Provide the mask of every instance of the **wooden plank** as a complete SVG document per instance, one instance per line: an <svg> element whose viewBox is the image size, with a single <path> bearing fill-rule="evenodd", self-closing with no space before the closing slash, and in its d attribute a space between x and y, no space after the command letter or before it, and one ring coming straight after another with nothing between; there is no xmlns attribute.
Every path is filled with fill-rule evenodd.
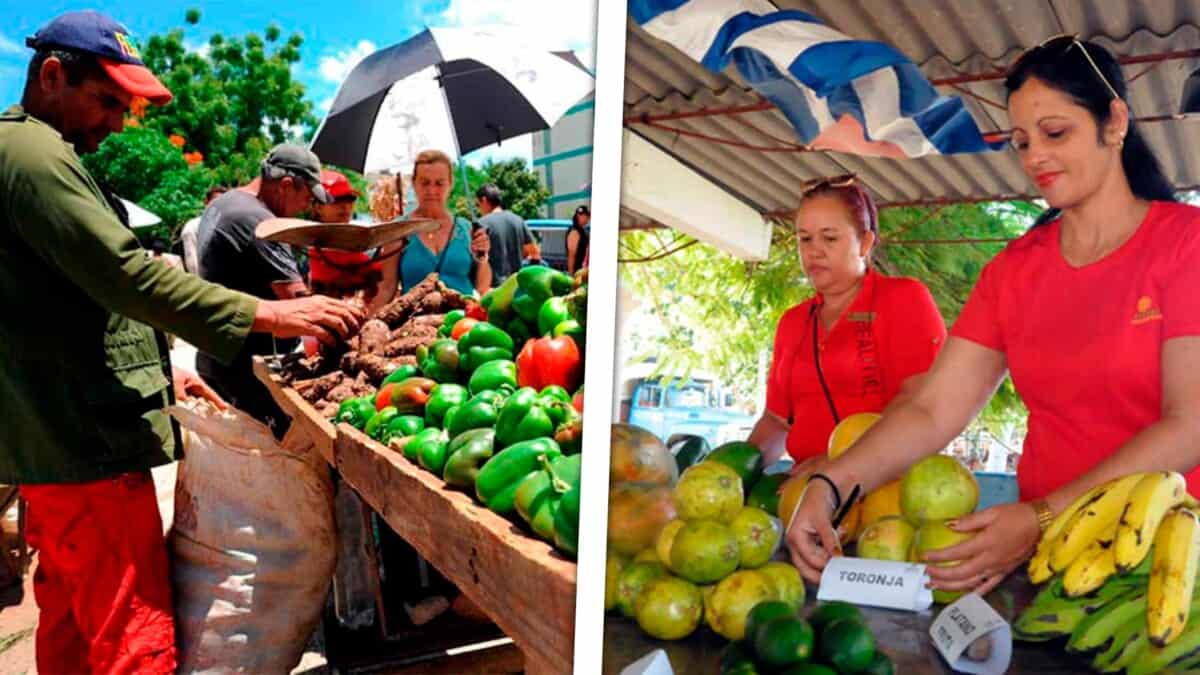
<svg viewBox="0 0 1200 675"><path fill-rule="evenodd" d="M334 453L336 430L331 422L321 416L319 412L292 388L284 384L282 378L272 370L261 356L254 356L253 361L253 373L267 387L276 403L307 435L330 465L336 465Z"/></svg>
<svg viewBox="0 0 1200 675"><path fill-rule="evenodd" d="M479 505L470 495L448 488L440 478L427 472L348 425L338 425L334 453L340 473L392 528L483 610L522 649L526 659L526 672L536 675L572 672L576 564L560 556L550 545L529 536L515 524Z"/></svg>

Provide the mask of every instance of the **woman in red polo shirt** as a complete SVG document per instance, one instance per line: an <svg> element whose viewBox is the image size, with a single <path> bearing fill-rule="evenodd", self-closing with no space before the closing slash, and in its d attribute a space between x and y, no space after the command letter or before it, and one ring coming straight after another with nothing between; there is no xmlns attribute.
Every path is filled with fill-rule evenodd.
<svg viewBox="0 0 1200 675"><path fill-rule="evenodd" d="M1018 471L1021 502L993 507L959 519L951 527L975 534L970 541L926 555L929 562L962 561L957 566L928 568L935 588L987 592L1030 557L1048 520L1088 489L1116 477L1144 471L1171 470L1186 474L1191 493L1200 494L1200 349L1200 209L1175 203L1172 188L1135 124L1125 100L1126 85L1113 55L1096 45L1067 37L1051 39L1020 57L1006 79L1013 144L1025 170L1053 209L1027 233L1012 243L985 268L945 346L916 393L867 432L855 446L824 469L825 481L812 482L787 535L792 558L812 581L837 547L830 528L830 512L856 484L868 491L901 474L912 463L941 449L976 415L1008 371L1029 410L1028 430Z"/></svg>
<svg viewBox="0 0 1200 675"><path fill-rule="evenodd" d="M811 182L803 194L796 220L798 247L805 273L816 291L815 297L785 312L777 328L772 366L767 385L766 411L748 439L762 449L767 466L775 462L786 452L798 463L797 470L811 467L816 459L826 455L829 436L838 421L854 413L882 411L913 386L914 378L928 369L946 336L945 325L928 289L916 279L884 276L870 268L870 255L878 236L877 210L871 197L852 175Z"/></svg>

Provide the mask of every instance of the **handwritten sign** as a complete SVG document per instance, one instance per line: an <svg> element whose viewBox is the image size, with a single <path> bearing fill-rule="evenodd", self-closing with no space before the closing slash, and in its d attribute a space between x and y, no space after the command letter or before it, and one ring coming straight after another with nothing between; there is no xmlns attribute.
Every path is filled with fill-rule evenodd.
<svg viewBox="0 0 1200 675"><path fill-rule="evenodd" d="M996 675L1006 672L1011 660L1012 650L1011 628L995 610L977 594L969 593L944 608L931 624L930 633L934 646L954 671L980 675ZM987 641L986 649L967 651L970 646L980 640Z"/></svg>

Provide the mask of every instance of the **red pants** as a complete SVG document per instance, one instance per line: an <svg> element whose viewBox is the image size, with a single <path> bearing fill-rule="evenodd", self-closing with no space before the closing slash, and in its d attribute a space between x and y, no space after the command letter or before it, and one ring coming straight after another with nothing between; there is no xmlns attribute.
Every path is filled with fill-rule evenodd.
<svg viewBox="0 0 1200 675"><path fill-rule="evenodd" d="M41 675L96 673L173 673L176 666L174 622L166 547L152 478L148 471L80 484L23 485L20 491L27 503L27 540L38 552L38 565L34 579L34 592L40 611L36 637L36 666Z"/></svg>

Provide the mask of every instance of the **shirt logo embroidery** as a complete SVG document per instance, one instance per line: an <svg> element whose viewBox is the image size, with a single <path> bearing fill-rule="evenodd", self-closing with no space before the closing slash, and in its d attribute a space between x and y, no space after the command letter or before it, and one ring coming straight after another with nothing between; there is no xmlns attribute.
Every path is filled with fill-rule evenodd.
<svg viewBox="0 0 1200 675"><path fill-rule="evenodd" d="M1136 310L1131 323L1133 325L1139 325L1158 320L1162 320L1163 316L1161 312L1154 304L1153 300L1148 296L1142 296L1137 303Z"/></svg>

